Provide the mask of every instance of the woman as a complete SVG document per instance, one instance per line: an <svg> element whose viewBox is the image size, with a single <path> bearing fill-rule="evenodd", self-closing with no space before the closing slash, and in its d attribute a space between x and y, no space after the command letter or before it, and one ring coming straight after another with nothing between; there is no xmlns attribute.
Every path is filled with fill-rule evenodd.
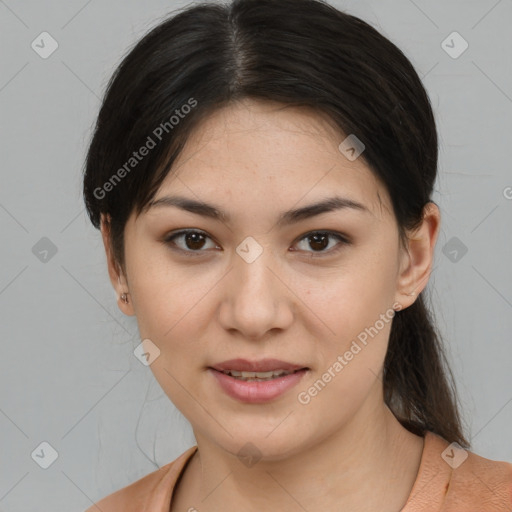
<svg viewBox="0 0 512 512"><path fill-rule="evenodd" d="M102 232L111 280L124 313L136 316L142 343L140 352L168 397L191 423L197 443L176 460L98 502L89 511L193 511L330 510L429 511L512 511L512 464L486 460L468 451L444 355L422 293L428 283L440 222L440 211L431 198L437 171L437 133L430 101L415 70L400 50L366 23L317 0L236 0L228 6L211 3L190 7L156 27L127 54L109 84L87 157L83 192L91 222Z"/></svg>

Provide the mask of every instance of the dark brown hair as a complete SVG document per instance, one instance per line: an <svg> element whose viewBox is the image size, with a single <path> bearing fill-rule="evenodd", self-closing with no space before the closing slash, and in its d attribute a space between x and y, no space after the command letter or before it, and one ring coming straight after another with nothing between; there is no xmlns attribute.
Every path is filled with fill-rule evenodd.
<svg viewBox="0 0 512 512"><path fill-rule="evenodd" d="M408 231L421 223L425 206L430 203L437 172L438 144L435 121L428 95L411 63L393 43L361 19L340 11L320 0L235 0L227 5L210 2L191 6L159 23L127 53L108 84L87 156L84 171L84 199L91 222L99 229L102 213L108 219L111 243L116 260L124 268L124 227L131 213L141 214L159 188L194 127L211 112L235 101L247 98L275 101L291 106L306 106L328 116L344 134L353 134L365 144L364 160L389 191L402 243ZM393 320L383 376L385 402L405 427L420 435L428 430L462 446L470 447L463 434L452 377L433 321L422 292L410 307L397 312ZM144 157L133 153L143 147L149 148Z"/></svg>

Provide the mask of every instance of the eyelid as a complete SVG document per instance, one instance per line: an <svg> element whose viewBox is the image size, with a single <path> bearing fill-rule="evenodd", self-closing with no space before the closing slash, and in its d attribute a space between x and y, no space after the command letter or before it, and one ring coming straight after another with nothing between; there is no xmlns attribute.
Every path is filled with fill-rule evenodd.
<svg viewBox="0 0 512 512"><path fill-rule="evenodd" d="M344 247L344 246L352 244L350 237L342 233L327 229L318 229L314 230L311 230L299 236L293 243L293 245L315 234L323 234L337 239L340 242L334 247L327 251L304 251L309 254L308 258L322 257L326 257L336 253ZM172 241L180 236L195 233L215 241L212 237L202 230L190 228L192 229L183 229L169 233L163 239L164 244L171 246L171 249L192 257L199 256L207 250L198 250L194 251L190 250L182 249L174 244ZM302 252L299 250L292 250L295 252Z"/></svg>

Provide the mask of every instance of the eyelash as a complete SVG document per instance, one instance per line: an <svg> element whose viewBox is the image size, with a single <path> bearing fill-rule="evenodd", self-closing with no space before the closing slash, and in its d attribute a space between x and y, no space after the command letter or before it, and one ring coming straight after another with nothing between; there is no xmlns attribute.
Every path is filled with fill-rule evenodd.
<svg viewBox="0 0 512 512"><path fill-rule="evenodd" d="M312 231L307 233L297 240L299 242L317 234L325 235L337 239L340 243L335 246L334 248L327 251L312 251L310 258L323 257L325 254L330 256L339 252L346 245L350 245L351 242L344 236L339 233L327 230L322 231ZM176 246L173 240L183 235L194 234L199 234L211 239L206 233L198 230L182 230L168 236L164 239L164 243L170 246L172 250L176 250L187 256L194 257L199 257L201 252L205 252L205 250L190 250L182 249Z"/></svg>

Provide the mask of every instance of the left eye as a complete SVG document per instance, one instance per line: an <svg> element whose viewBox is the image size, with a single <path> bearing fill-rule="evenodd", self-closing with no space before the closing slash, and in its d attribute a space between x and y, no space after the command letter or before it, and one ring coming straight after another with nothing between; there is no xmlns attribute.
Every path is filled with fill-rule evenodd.
<svg viewBox="0 0 512 512"><path fill-rule="evenodd" d="M312 257L314 257L314 253L326 253L330 254L339 251L344 245L348 245L350 243L348 239L344 236L340 234L332 232L326 231L318 231L309 233L300 239L299 242L303 240L307 240L310 246L316 250L313 251ZM329 245L329 239L336 239L339 243L334 246L335 249L325 250Z"/></svg>
<svg viewBox="0 0 512 512"><path fill-rule="evenodd" d="M304 241L312 247L314 251L305 251L315 253L334 253L341 249L343 245L348 245L350 242L346 237L338 233L327 231L314 231L307 234L300 238L298 243ZM175 246L180 250L190 255L198 255L196 253L202 252L205 244L205 239L212 239L203 232L192 230L183 230L168 236L163 242ZM339 243L335 245L334 249L325 250L329 245L329 239L336 239ZM180 247L176 240L182 239L184 243L184 247Z"/></svg>

